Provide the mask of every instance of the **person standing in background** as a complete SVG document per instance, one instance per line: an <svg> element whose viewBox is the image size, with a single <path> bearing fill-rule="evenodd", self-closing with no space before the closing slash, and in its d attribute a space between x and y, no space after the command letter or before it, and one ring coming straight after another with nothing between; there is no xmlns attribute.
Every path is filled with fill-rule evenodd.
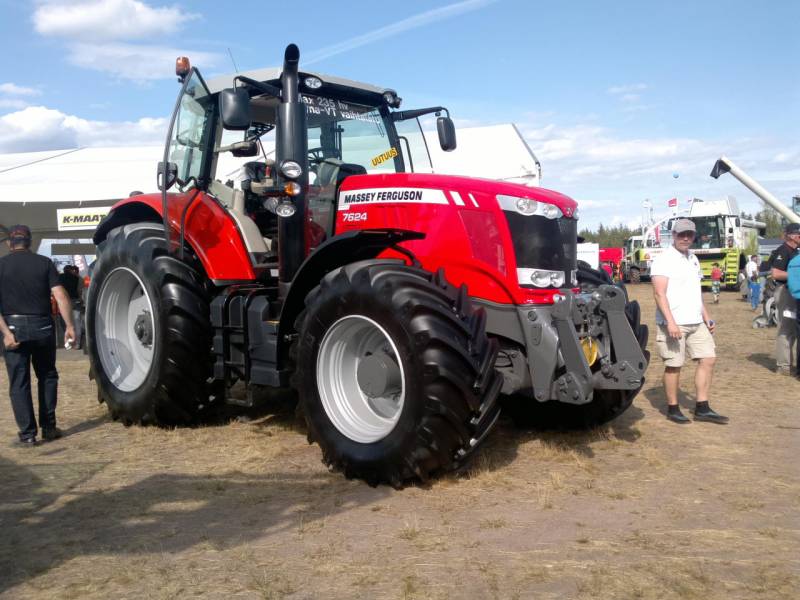
<svg viewBox="0 0 800 600"><path fill-rule="evenodd" d="M63 286L70 298L72 306L72 313L75 332L75 348L80 350L83 330L83 312L84 308L83 299L83 293L84 289L83 282L79 275L79 270L77 266L70 265L66 265L62 273L59 277L59 283Z"/></svg>
<svg viewBox="0 0 800 600"><path fill-rule="evenodd" d="M714 340L712 336L715 326L703 303L701 287L702 272L697 257L690 251L696 232L695 223L687 218L675 219L672 229L673 244L664 252L657 256L651 265L651 279L657 307L656 316L657 327L656 346L665 366L663 381L667 404L667 419L679 424L685 424L691 421L681 412L678 402L681 370L685 362L686 357L698 361L695 378L696 394L695 420L724 424L728 422L728 418L711 409L708 402L716 357Z"/></svg>
<svg viewBox="0 0 800 600"><path fill-rule="evenodd" d="M771 275L776 284L775 295L775 304L779 317L778 331L775 344L776 372L785 375L792 375L792 367L797 365L795 342L797 336L796 323L795 319L785 316L787 312L796 313L796 302L789 292L786 285L788 274L788 264L797 253L800 246L800 223L789 223L784 230L784 243L775 250L770 257Z"/></svg>
<svg viewBox="0 0 800 600"><path fill-rule="evenodd" d="M713 262L712 269L710 275L711 280L712 284L712 292L714 299L714 304L719 303L720 286L723 275L718 262Z"/></svg>
<svg viewBox="0 0 800 600"><path fill-rule="evenodd" d="M751 255L745 266L745 273L747 280L749 292L749 297L752 309L755 309L758 305L760 301L760 289L758 255ZM754 286L751 284L754 282L758 289L755 301L753 298L753 292Z"/></svg>
<svg viewBox="0 0 800 600"><path fill-rule="evenodd" d="M66 323L66 340L75 339L70 299L63 286L59 284L57 271L51 260L30 251L32 238L30 229L23 225L15 225L10 229L8 242L11 252L0 259L0 331L5 349L4 357L9 379L9 391L12 407L19 431L19 441L24 446L31 447L37 443L38 428L32 401L30 367L32 361L38 384L39 424L46 442L61 437L62 433L56 425L56 413L58 378L56 367L56 343L54 323L51 314L51 294L55 297L59 311Z"/></svg>

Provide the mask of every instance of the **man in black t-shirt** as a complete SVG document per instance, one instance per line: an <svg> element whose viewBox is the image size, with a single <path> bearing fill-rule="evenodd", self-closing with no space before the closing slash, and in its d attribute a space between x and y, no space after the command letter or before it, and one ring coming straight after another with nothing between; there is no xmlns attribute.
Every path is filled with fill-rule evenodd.
<svg viewBox="0 0 800 600"><path fill-rule="evenodd" d="M800 246L800 223L789 223L784 230L784 243L775 250L770 257L771 275L776 284L775 297L775 304L779 319L778 333L776 338L775 349L777 372L786 375L792 375L792 367L798 363L795 354L795 342L797 338L797 330L796 319L785 316L784 311L791 311L796 313L797 303L790 293L786 285L788 274L788 264L797 253Z"/></svg>
<svg viewBox="0 0 800 600"><path fill-rule="evenodd" d="M0 259L0 331L5 349L4 356L9 379L9 393L21 443L29 447L35 445L38 432L31 393L30 365L32 361L38 384L39 423L44 439L48 441L61 437L61 432L56 426L56 414L58 375L56 368L56 346L50 299L51 293L56 299L60 313L66 324L65 339L75 340L70 300L63 286L59 284L57 271L50 259L30 252L31 232L27 226L18 225L11 228L8 242L12 253Z"/></svg>

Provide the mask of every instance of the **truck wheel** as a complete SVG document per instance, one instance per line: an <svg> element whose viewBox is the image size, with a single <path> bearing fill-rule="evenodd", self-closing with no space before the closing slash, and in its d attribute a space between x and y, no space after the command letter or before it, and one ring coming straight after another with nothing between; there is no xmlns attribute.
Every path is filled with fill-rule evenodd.
<svg viewBox="0 0 800 600"><path fill-rule="evenodd" d="M641 278L640 271L641 270L634 268L630 270L630 282L636 284L642 283L641 282Z"/></svg>
<svg viewBox="0 0 800 600"><path fill-rule="evenodd" d="M497 345L485 335L485 313L472 308L465 287L459 290L448 284L441 271L435 274L394 261L372 260L359 262L331 271L306 298L306 307L296 321L297 386L311 441L321 445L324 463L352 478L361 478L371 485L387 483L399 488L410 479L426 480L432 475L460 467L496 422L499 410L496 400L502 381L494 369Z"/></svg>
<svg viewBox="0 0 800 600"><path fill-rule="evenodd" d="M167 253L162 226L150 223L124 225L113 230L101 245L88 296L86 319L89 353L101 400L105 401L113 418L122 420L126 425L135 423L171 426L195 422L209 403L207 385L211 364L210 356L211 334L208 300L203 276L198 270Z"/></svg>

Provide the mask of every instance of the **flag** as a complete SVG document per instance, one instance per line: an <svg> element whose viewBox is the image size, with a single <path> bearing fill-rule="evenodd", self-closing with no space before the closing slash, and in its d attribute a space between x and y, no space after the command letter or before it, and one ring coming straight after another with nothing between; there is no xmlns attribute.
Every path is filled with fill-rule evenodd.
<svg viewBox="0 0 800 600"><path fill-rule="evenodd" d="M668 201L668 207L673 208L677 207L678 203L678 202L677 198L673 198L669 200Z"/></svg>

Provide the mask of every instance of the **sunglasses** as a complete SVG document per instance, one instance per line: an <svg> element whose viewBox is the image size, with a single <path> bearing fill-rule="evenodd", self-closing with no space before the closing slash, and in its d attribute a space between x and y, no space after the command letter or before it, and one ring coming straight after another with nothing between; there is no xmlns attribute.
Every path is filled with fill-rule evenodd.
<svg viewBox="0 0 800 600"><path fill-rule="evenodd" d="M695 236L695 232L690 231L687 231L683 232L677 233L674 235L678 238L694 238Z"/></svg>

